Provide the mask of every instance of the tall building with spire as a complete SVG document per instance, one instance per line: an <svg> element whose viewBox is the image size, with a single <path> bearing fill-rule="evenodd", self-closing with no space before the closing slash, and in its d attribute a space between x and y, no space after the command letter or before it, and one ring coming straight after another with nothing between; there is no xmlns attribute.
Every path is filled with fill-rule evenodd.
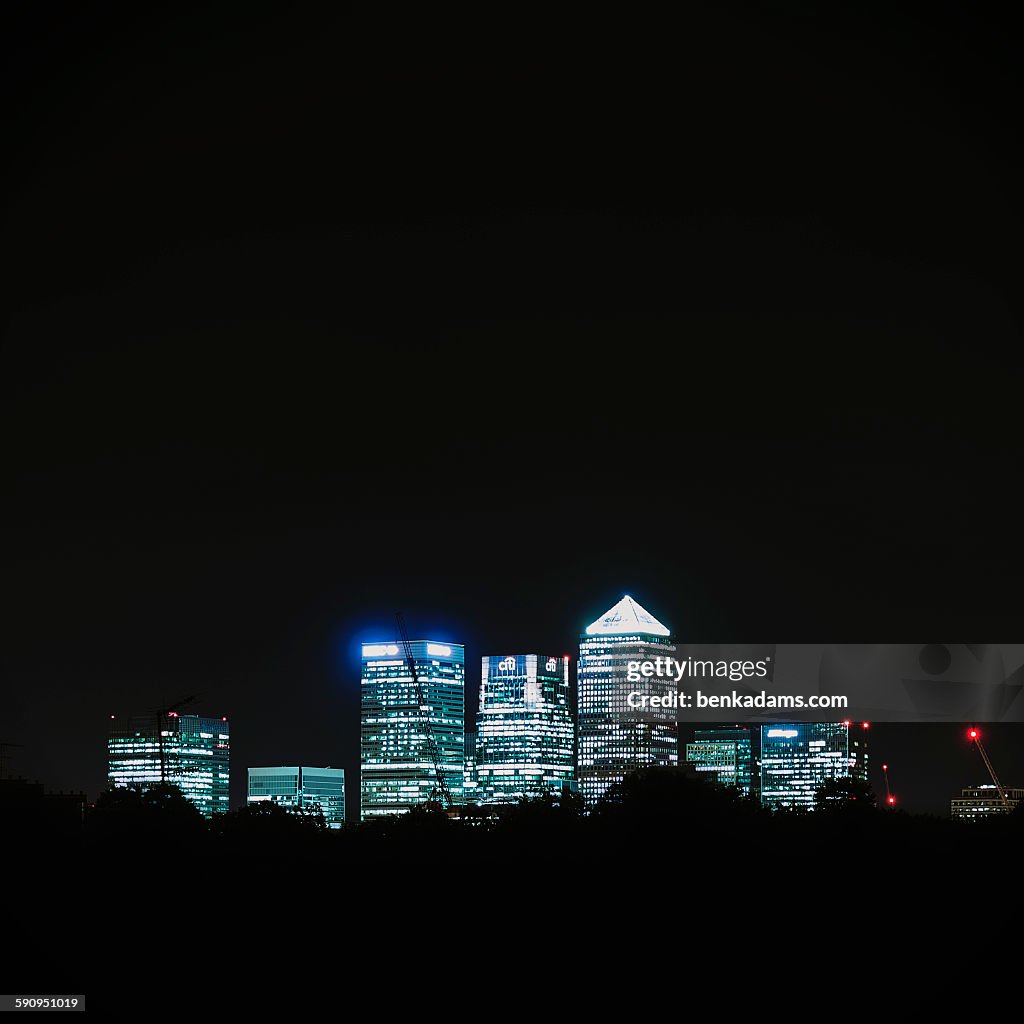
<svg viewBox="0 0 1024 1024"><path fill-rule="evenodd" d="M674 709L630 708L627 695L641 687L627 679L628 663L672 650L670 630L630 596L626 594L619 602L587 627L581 638L577 679L578 734L578 774L581 795L589 806L597 802L614 783L621 781L628 772L637 768L678 765L678 720Z"/></svg>

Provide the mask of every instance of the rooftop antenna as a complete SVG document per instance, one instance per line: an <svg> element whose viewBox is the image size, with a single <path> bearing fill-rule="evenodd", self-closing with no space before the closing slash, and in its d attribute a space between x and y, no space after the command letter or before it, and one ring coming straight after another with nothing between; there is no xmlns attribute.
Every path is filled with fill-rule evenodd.
<svg viewBox="0 0 1024 1024"><path fill-rule="evenodd" d="M164 741L165 721L167 717L177 717L177 712L181 709L196 702L199 698L193 694L179 700L167 706L156 709L151 712L154 716L155 726L159 751L160 765L160 778L161 784L166 783L166 757Z"/></svg>

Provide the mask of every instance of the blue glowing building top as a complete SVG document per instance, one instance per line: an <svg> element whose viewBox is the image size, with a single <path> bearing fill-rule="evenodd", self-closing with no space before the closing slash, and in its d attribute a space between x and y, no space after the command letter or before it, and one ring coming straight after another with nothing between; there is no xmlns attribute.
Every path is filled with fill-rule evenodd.
<svg viewBox="0 0 1024 1024"><path fill-rule="evenodd" d="M414 807L439 800L437 772L439 768L455 805L462 803L465 778L465 734L464 649L461 644L414 639L409 645L418 683L414 680L401 640L363 644L362 651L361 708L361 815L363 819L405 813ZM429 736L433 738L438 763L435 767Z"/></svg>

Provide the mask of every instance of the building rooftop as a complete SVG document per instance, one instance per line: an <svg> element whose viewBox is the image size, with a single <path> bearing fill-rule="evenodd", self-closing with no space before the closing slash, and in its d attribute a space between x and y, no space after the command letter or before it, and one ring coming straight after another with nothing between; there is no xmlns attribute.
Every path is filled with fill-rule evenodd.
<svg viewBox="0 0 1024 1024"><path fill-rule="evenodd" d="M614 606L587 627L585 635L620 635L643 634L668 637L671 631L627 594Z"/></svg>

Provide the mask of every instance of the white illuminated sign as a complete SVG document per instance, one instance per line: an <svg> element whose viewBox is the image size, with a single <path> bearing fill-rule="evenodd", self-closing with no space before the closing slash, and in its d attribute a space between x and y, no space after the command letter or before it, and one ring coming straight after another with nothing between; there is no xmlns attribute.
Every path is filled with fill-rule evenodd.
<svg viewBox="0 0 1024 1024"><path fill-rule="evenodd" d="M499 662L498 667L500 670L508 672L514 671L516 664L514 657L509 656Z"/></svg>
<svg viewBox="0 0 1024 1024"><path fill-rule="evenodd" d="M557 667L557 660L554 658L549 658L546 663L546 669L548 672L552 672L556 671Z"/></svg>
<svg viewBox="0 0 1024 1024"><path fill-rule="evenodd" d="M427 653L431 655L447 657L451 655L452 652L451 647L439 644L427 643Z"/></svg>
<svg viewBox="0 0 1024 1024"><path fill-rule="evenodd" d="M397 645L391 644L386 645L382 644L367 644L362 647L363 657L373 657L396 656L399 652Z"/></svg>
<svg viewBox="0 0 1024 1024"><path fill-rule="evenodd" d="M799 735L798 730L792 729L769 729L766 735L770 738L793 738Z"/></svg>

